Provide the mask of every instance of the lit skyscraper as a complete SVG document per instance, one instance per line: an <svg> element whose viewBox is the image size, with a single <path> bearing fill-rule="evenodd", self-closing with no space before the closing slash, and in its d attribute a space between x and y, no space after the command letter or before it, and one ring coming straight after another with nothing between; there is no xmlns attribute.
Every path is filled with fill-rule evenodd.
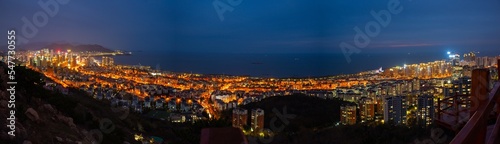
<svg viewBox="0 0 500 144"><path fill-rule="evenodd" d="M463 69L460 65L460 55L458 54L451 54L449 55L450 59L450 60L453 70L452 76L452 80L456 80L460 77L462 76L462 69Z"/></svg>
<svg viewBox="0 0 500 144"><path fill-rule="evenodd" d="M243 127L247 125L247 123L248 113L246 109L236 108L231 112L233 113L232 118L232 125L233 127L243 129Z"/></svg>
<svg viewBox="0 0 500 144"><path fill-rule="evenodd" d="M264 110L260 109L253 109L251 113L251 127L254 132L262 132L264 128Z"/></svg>
<svg viewBox="0 0 500 144"><path fill-rule="evenodd" d="M340 107L341 112L340 123L344 125L352 125L356 124L356 105L344 105Z"/></svg>
<svg viewBox="0 0 500 144"><path fill-rule="evenodd" d="M112 66L114 63L114 59L110 57L104 56L103 58L102 56L101 66Z"/></svg>
<svg viewBox="0 0 500 144"><path fill-rule="evenodd" d="M385 99L384 112L384 121L385 123L400 124L406 124L407 107L406 98L407 97L401 96L396 96L392 97L388 97Z"/></svg>
<svg viewBox="0 0 500 144"><path fill-rule="evenodd" d="M374 119L375 115L375 106L374 102L372 98L368 98L364 97L365 98L361 98L359 104L360 110L360 114L361 122L372 121Z"/></svg>
<svg viewBox="0 0 500 144"><path fill-rule="evenodd" d="M421 126L425 126L429 125L433 123L434 113L435 113L434 108L434 103L433 96L431 95L423 95L418 97L418 101L417 104L418 104L417 109L417 121Z"/></svg>

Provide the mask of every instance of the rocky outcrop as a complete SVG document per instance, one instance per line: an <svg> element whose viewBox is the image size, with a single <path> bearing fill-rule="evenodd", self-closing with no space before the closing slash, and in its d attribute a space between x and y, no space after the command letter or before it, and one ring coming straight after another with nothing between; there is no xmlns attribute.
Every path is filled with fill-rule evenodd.
<svg viewBox="0 0 500 144"><path fill-rule="evenodd" d="M25 113L25 114L30 120L35 121L39 121L40 118L39 117L38 112L31 108L28 108Z"/></svg>
<svg viewBox="0 0 500 144"><path fill-rule="evenodd" d="M30 77L21 77L26 75L20 75L18 83L16 86L16 94L15 101L16 107L15 111L16 120L14 133L16 137L8 135L8 132L13 131L8 127L4 126L0 127L0 144L15 143L25 144L38 143L77 143L77 141L84 142L84 135L80 134L81 129L86 129L83 127L79 127L74 123L72 118L67 116L72 114L70 113L63 113L53 105L49 104L46 98L52 96L50 92L41 90L40 93L34 92L39 90L42 88L33 88L25 85L28 83L22 83L27 81L33 83L32 80L26 80ZM10 94L5 91L0 91L0 117L4 122L10 115L10 108L8 107ZM6 89L5 81L7 81L5 73L0 73L0 81L4 81L0 85L1 89ZM0 71L3 71L5 65L0 62ZM21 73L26 71L18 70L17 72ZM61 141L59 141L54 137L59 137Z"/></svg>
<svg viewBox="0 0 500 144"><path fill-rule="evenodd" d="M8 98L7 99L7 94L5 93L0 93L0 100L7 100Z"/></svg>
<svg viewBox="0 0 500 144"><path fill-rule="evenodd" d="M99 130L99 126L96 129L96 125L102 117L113 117L112 112L96 104L97 108L92 105L83 105L94 101L90 98L81 100L79 97L73 98L71 97L68 99L76 101L76 107L72 104L64 103L69 97L62 97L67 95L61 95L49 90L43 89L42 85L38 85L39 77L30 77L36 73L31 73L30 70L23 69L23 67L19 67L20 78L16 87L16 112L15 137L8 135L8 131L13 131L8 127L4 126L0 127L0 144L6 143L20 143L24 144L39 143L92 143L88 138L88 130ZM9 94L5 91L0 91L0 119L5 120L9 115L10 108L8 108ZM109 136L116 139L123 138L128 139L126 136L132 130L125 129L128 133L126 134L117 130L113 131L114 134ZM6 73L0 73L0 80L5 82L0 83L0 88L6 89L5 81L7 81ZM5 64L0 63L0 71L5 70Z"/></svg>
<svg viewBox="0 0 500 144"><path fill-rule="evenodd" d="M75 127L76 129L76 125L74 123L72 118L61 115L58 115L56 116L58 120L70 127L73 128Z"/></svg>
<svg viewBox="0 0 500 144"><path fill-rule="evenodd" d="M0 109L6 109L8 105L8 102L5 100L0 100Z"/></svg>
<svg viewBox="0 0 500 144"><path fill-rule="evenodd" d="M26 129L22 123L16 123L16 138L23 139L29 138L28 137L28 133Z"/></svg>
<svg viewBox="0 0 500 144"><path fill-rule="evenodd" d="M39 106L38 110L40 111L47 112L53 114L55 114L57 111L51 106L53 105L48 104L44 104L40 106Z"/></svg>
<svg viewBox="0 0 500 144"><path fill-rule="evenodd" d="M63 142L63 139L60 137L57 136L55 137L58 142Z"/></svg>

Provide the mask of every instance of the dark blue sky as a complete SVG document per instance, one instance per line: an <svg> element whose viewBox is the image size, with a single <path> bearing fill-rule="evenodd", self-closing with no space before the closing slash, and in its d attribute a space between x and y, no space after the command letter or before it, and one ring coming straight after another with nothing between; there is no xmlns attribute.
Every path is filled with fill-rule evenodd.
<svg viewBox="0 0 500 144"><path fill-rule="evenodd" d="M356 32L352 29L357 26L362 28L370 21L374 20L369 11L387 10L388 0L245 0L239 5L231 6L234 10L223 14L224 21L220 20L214 7L213 0L94 0L72 0L67 4L59 6L59 12L53 17L49 17L49 21L45 26L38 28L38 33L29 42L39 42L61 41L96 44L100 44L113 49L153 51L151 50L190 52L265 53L296 53L341 52L339 46L341 42L351 43ZM392 20L387 27L383 28L378 36L372 38L370 43L364 51L386 51L406 52L410 50L416 50L420 51L438 49L461 51L491 49L498 49L500 45L500 0L401 0L402 12L396 15L392 15ZM1 29L6 31L11 28L21 31L23 24L21 17L27 17L30 21L36 12L44 10L34 1L1 0L0 5ZM219 0L226 4L226 0Z"/></svg>

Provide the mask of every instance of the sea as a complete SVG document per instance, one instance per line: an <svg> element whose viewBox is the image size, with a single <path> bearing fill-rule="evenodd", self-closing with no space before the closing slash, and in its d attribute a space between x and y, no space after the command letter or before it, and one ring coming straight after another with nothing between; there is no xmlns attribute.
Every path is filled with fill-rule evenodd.
<svg viewBox="0 0 500 144"><path fill-rule="evenodd" d="M298 78L331 76L343 74L351 74L365 71L404 65L439 60L444 60L449 57L443 52L424 52L418 53L396 52L381 52L352 54L350 63L346 58L344 54L340 53L242 53L200 53L178 52L138 51L137 51L129 55L114 56L115 64L128 65L136 65L151 66L152 69L159 69L164 71L188 73L233 75L259 77L288 78L293 77Z"/></svg>

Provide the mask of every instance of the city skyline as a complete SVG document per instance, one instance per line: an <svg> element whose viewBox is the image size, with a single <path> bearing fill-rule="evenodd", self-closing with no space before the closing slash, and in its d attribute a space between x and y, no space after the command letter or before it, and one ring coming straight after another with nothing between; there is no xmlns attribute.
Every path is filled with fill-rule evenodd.
<svg viewBox="0 0 500 144"><path fill-rule="evenodd" d="M132 143L155 144L172 143L229 144L336 143L500 143L500 78L500 0L471 1L465 0L387 0L381 1L359 0L319 0L315 1L297 0L256 1L238 0L181 1L175 0L110 0L100 1L52 0L25 1L5 0L0 3L0 29L7 31L5 44L0 44L0 81L0 118L7 120L0 129L0 141L4 143Z"/></svg>
<svg viewBox="0 0 500 144"><path fill-rule="evenodd" d="M268 109L282 103L282 101L261 105L270 101L288 99L283 110L286 118L296 118L296 114L287 114L286 106L296 109L298 104L304 106L303 102L310 101L317 103L329 104L333 109L321 109L320 113L330 111L334 118L322 117L318 121L331 120L325 125L330 125L329 129L335 129L340 125L363 125L372 127L387 126L419 127L423 128L452 127L447 130L457 130L459 125L463 125L470 116L462 115L469 112L456 109L476 109L469 103L476 103L474 95L469 98L474 88L472 80L477 82L477 72L484 72L486 81L498 81L498 63L500 56L492 57L477 57L474 52L463 54L446 53L449 59L416 64L410 64L352 74L327 77L301 78L263 78L243 76L215 75L207 75L188 73L175 73L159 71L146 66L135 66L115 64L113 58L108 56L121 54L121 52L104 53L100 52L73 52L69 50L64 52L45 49L37 51L29 51L17 53L16 58L21 65L45 76L43 88L49 91L60 92L65 95L72 95L76 91L94 101L101 102L112 107L120 107L149 118L181 124L193 124L206 120L226 120L243 135L249 138L260 138L278 133L283 134L281 129L273 125L276 119L276 109ZM142 141L150 139L156 136L134 133L135 141ZM311 115L302 113L298 119L323 116L319 113ZM269 118L265 112L270 112L275 118ZM102 55L101 62L94 59ZM315 111L304 111L309 114ZM452 107L448 105L458 103Z"/></svg>

